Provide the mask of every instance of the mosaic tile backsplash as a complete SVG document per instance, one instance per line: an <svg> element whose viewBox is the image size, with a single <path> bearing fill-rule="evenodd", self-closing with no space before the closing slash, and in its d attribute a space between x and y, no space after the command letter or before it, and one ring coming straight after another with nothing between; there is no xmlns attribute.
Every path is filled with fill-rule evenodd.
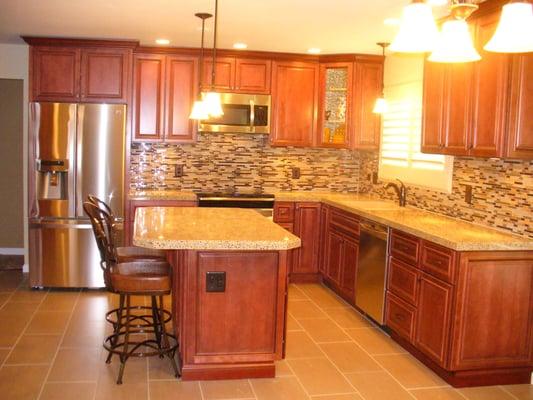
<svg viewBox="0 0 533 400"><path fill-rule="evenodd" d="M168 189L210 192L267 192L293 190L334 191L341 192L357 192L359 175L359 153L349 150L273 147L268 144L268 135L222 134L199 134L197 142L192 144L136 143L132 145L130 167L131 177L130 188L135 189ZM183 177L174 177L175 165L182 165L184 170ZM300 179L292 179L293 168L300 168Z"/></svg>
<svg viewBox="0 0 533 400"><path fill-rule="evenodd" d="M448 194L418 187L408 187L407 198L408 205L468 221L502 229L533 238L533 161L526 161L491 159L478 159L455 156L452 193ZM370 181L362 178L360 188L362 192L373 193L388 199L397 199L393 189L385 192L383 184L372 185ZM378 153L367 153L361 161L361 175L367 176L378 169ZM466 204L465 199L465 185L471 185L473 189L472 204Z"/></svg>

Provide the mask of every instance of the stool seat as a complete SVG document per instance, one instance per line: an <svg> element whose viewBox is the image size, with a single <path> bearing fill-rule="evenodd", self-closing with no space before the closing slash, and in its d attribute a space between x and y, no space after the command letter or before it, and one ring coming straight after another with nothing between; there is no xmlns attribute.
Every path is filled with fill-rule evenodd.
<svg viewBox="0 0 533 400"><path fill-rule="evenodd" d="M113 266L110 274L112 285L115 291L120 293L141 294L148 294L161 295L170 293L171 287L171 278L170 280L171 267L167 262L159 261L153 261L138 260L134 261L118 263Z"/></svg>

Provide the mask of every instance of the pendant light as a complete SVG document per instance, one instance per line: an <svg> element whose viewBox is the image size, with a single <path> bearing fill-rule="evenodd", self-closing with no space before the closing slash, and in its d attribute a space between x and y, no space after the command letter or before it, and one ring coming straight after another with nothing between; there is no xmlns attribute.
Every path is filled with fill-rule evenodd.
<svg viewBox="0 0 533 400"><path fill-rule="evenodd" d="M505 53L524 53L533 51L533 5L525 1L512 1L502 7L502 12L498 26L492 38L484 47L486 51Z"/></svg>
<svg viewBox="0 0 533 400"><path fill-rule="evenodd" d="M382 74L381 97L377 98L372 112L378 114L382 114L388 111L388 105L384 95L384 65L383 63ZM383 60L385 60L385 50L389 45L391 43L382 42L377 43L377 45L383 48L382 49Z"/></svg>
<svg viewBox="0 0 533 400"><path fill-rule="evenodd" d="M472 39L466 19L479 8L472 0L453 0L451 8L451 20L445 21L442 26L435 48L428 60L432 62L451 63L461 63L479 61L481 57L475 48Z"/></svg>
<svg viewBox="0 0 533 400"><path fill-rule="evenodd" d="M203 68L204 52L204 42L205 24L205 20L213 16L212 14L206 13L197 13L194 15L202 20L201 50L200 54L199 67L199 83L198 98L194 103L193 108L189 117L190 119L199 120L208 119L209 115L207 111L206 105L202 99L201 94L201 84Z"/></svg>
<svg viewBox="0 0 533 400"><path fill-rule="evenodd" d="M217 50L216 46L217 42L218 8L218 0L215 0L214 25L213 52L211 82L211 87L210 91L205 94L203 100L205 104L207 112L210 116L216 118L221 116L224 114L222 109L221 102L220 93L215 91L216 67L216 54Z"/></svg>
<svg viewBox="0 0 533 400"><path fill-rule="evenodd" d="M438 30L433 16L431 6L422 0L413 0L410 4L404 7L399 29L398 33L389 48L394 52L407 53L421 53L428 52L433 50L435 41L438 34Z"/></svg>

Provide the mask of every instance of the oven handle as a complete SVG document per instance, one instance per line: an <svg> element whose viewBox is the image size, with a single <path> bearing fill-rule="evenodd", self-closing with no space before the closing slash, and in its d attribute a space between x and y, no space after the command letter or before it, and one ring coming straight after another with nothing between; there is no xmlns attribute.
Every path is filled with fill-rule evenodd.
<svg viewBox="0 0 533 400"><path fill-rule="evenodd" d="M255 123L255 105L254 100L249 100L250 108L250 130L253 131Z"/></svg>

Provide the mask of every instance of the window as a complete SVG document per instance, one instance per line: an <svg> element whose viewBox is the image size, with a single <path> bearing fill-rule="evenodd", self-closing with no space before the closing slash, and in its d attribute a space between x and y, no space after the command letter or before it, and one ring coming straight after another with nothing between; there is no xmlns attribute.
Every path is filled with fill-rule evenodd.
<svg viewBox="0 0 533 400"><path fill-rule="evenodd" d="M453 165L453 157L441 155L426 154L420 153L421 139L422 81L403 83L386 88L385 96L388 103L388 111L383 114L380 157L379 166L379 178L386 180L400 179L405 183L420 186L450 193L452 185Z"/></svg>

